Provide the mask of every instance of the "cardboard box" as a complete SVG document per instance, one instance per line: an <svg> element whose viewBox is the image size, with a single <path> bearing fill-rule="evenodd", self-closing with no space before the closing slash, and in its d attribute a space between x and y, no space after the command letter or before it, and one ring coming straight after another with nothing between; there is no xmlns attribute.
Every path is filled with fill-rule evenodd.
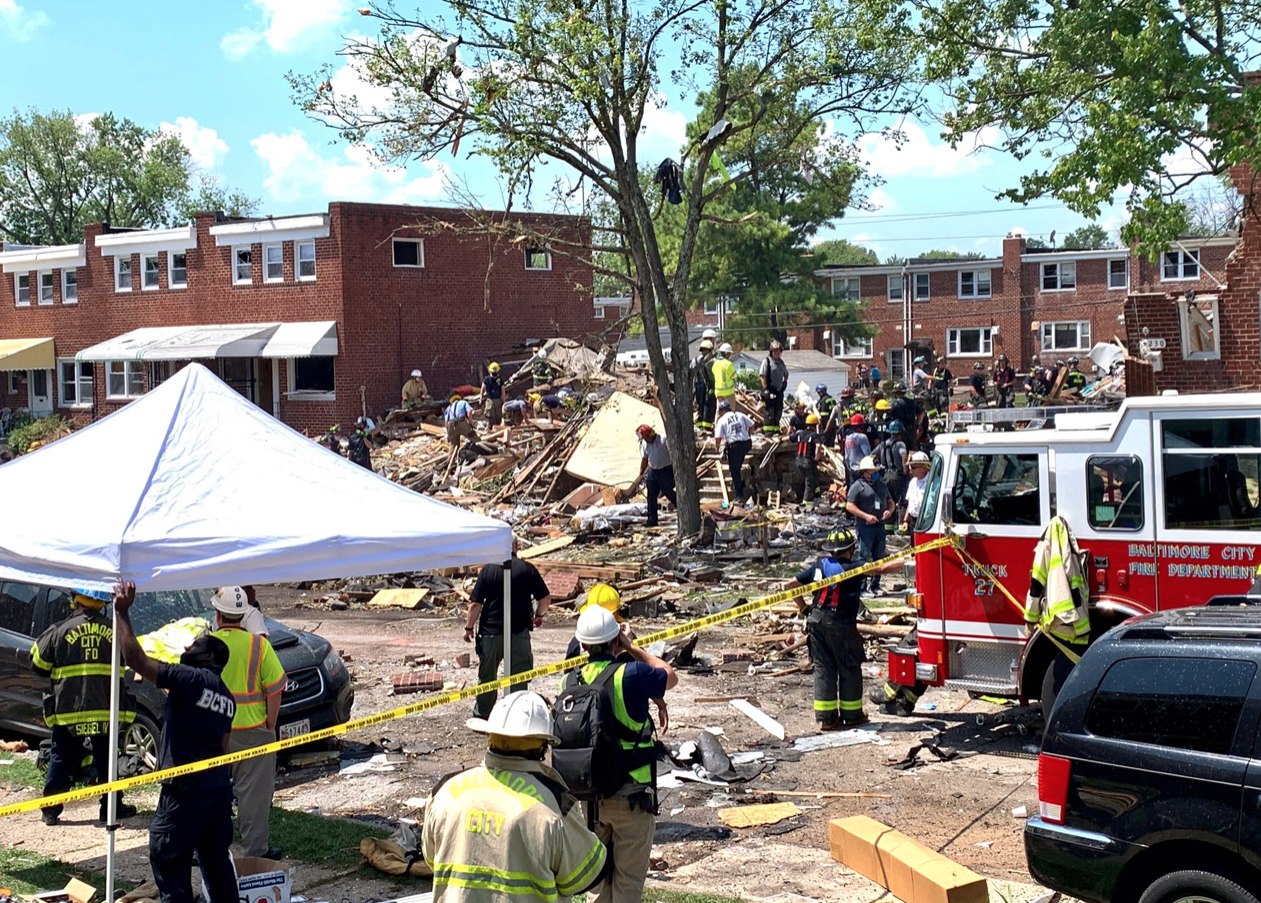
<svg viewBox="0 0 1261 903"><path fill-rule="evenodd" d="M944 857L939 856L936 861L925 863L916 868L914 878L914 903L988 903L988 887L985 879L967 868Z"/></svg>
<svg viewBox="0 0 1261 903"><path fill-rule="evenodd" d="M96 893L96 888L91 885L77 879L72 878L62 890L46 892L30 896L24 899L41 903L90 903Z"/></svg>
<svg viewBox="0 0 1261 903"><path fill-rule="evenodd" d="M294 869L276 861L257 857L243 857L234 859L234 865L238 879L239 903L290 903L294 874Z"/></svg>

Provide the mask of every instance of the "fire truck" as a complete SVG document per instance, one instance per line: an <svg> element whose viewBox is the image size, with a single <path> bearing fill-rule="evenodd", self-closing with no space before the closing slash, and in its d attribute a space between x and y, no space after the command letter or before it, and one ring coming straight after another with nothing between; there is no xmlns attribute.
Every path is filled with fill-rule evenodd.
<svg viewBox="0 0 1261 903"><path fill-rule="evenodd" d="M1096 638L1127 618L1158 610L1206 603L1213 596L1246 594L1261 559L1261 393L1129 398L1117 410L1058 413L1049 428L1007 431L953 432L936 437L926 493L915 527L916 545L954 534L968 555L948 545L915 555L915 590L909 598L918 611L916 638L889 651L889 678L905 685L920 683L1021 699L1054 699L1054 659L1065 654L1041 633L1027 639L1022 613L996 582L1024 604L1035 547L1053 515L1064 516L1085 555L1091 598L1091 638Z"/></svg>

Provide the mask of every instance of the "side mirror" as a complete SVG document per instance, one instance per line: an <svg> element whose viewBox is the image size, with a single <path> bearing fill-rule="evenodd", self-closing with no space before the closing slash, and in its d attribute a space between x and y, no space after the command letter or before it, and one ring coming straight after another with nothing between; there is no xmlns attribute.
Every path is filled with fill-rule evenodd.
<svg viewBox="0 0 1261 903"><path fill-rule="evenodd" d="M953 492L950 490L944 490L942 496L942 510L941 515L943 525L948 527L953 525Z"/></svg>

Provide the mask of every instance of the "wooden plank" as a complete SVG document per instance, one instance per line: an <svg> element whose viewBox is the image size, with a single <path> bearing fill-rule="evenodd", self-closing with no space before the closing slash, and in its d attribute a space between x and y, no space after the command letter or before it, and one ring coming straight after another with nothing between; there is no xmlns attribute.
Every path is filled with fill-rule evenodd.
<svg viewBox="0 0 1261 903"><path fill-rule="evenodd" d="M541 573L550 570L567 570L585 578L592 578L605 581L612 581L624 579L635 579L641 574L642 565L630 563L618 564L583 563L571 561L538 558L530 561Z"/></svg>
<svg viewBox="0 0 1261 903"><path fill-rule="evenodd" d="M766 643L777 643L792 640L796 634L792 632L783 633L737 637L733 641L738 645L756 645Z"/></svg>
<svg viewBox="0 0 1261 903"><path fill-rule="evenodd" d="M803 810L791 803L769 803L767 804L755 804L722 809L718 811L719 820L726 825L737 828L772 825L801 814Z"/></svg>
<svg viewBox="0 0 1261 903"><path fill-rule="evenodd" d="M729 704L748 717L773 736L780 740L785 740L785 729L778 721L761 710L746 699L732 699Z"/></svg>
<svg viewBox="0 0 1261 903"><path fill-rule="evenodd" d="M790 791L755 789L751 792L756 795L797 798L840 799L891 799L891 794L865 792L824 792Z"/></svg>
<svg viewBox="0 0 1261 903"><path fill-rule="evenodd" d="M576 537L572 535L562 535L529 548L519 551L517 557L524 560L530 560L564 548L570 545L575 541Z"/></svg>
<svg viewBox="0 0 1261 903"><path fill-rule="evenodd" d="M739 699L755 699L757 698L747 694L746 695L728 696L713 696L695 697L693 700L694 703L717 703L728 702Z"/></svg>
<svg viewBox="0 0 1261 903"><path fill-rule="evenodd" d="M415 609L430 591L427 587L418 589L384 589L379 591L367 603L369 607L396 607L410 609Z"/></svg>

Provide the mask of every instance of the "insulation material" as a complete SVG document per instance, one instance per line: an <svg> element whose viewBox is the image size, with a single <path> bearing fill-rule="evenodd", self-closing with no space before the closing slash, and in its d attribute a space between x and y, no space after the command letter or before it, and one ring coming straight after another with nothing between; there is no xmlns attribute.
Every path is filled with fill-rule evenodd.
<svg viewBox="0 0 1261 903"><path fill-rule="evenodd" d="M642 458L639 440L635 432L640 424L649 424L659 433L664 433L664 422L660 411L655 407L618 391L613 394L596 415L582 440L568 462L566 472L579 479L602 485L629 489L639 477Z"/></svg>

